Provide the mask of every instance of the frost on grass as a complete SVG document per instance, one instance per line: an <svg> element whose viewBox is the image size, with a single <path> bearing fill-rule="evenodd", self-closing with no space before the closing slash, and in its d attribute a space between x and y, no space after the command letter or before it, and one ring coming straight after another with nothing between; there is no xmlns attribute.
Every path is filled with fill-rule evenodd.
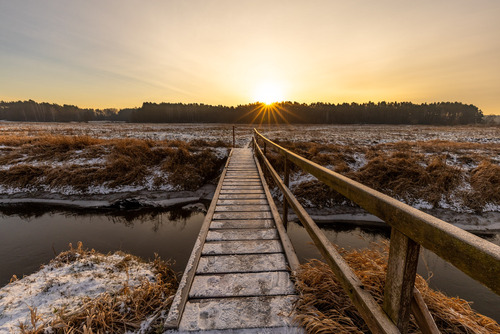
<svg viewBox="0 0 500 334"><path fill-rule="evenodd" d="M218 175L229 151L224 142L219 141L211 142L199 139L187 142L177 140L169 141L158 141L146 139L103 139L86 136L48 135L32 136L10 135L0 135L0 144L4 143L0 151L0 195L48 193L66 195L89 195L144 191L196 190L205 184L212 182Z"/></svg>
<svg viewBox="0 0 500 334"><path fill-rule="evenodd" d="M300 141L293 135L286 136L287 140L276 139L280 145L316 163L419 209L445 209L453 212L479 214L496 211L500 206L500 146L494 139L482 141L479 135L472 142L450 136L448 132L454 132L455 128L443 128L443 137L453 138L458 141L437 140L430 135L427 141L424 133L413 134L411 129L419 131L418 127L408 127L408 137L402 136L403 131L392 135L419 141L376 140L369 142L369 136L388 138L389 134L363 133L352 135L360 140L356 143L351 137L331 143L319 135L316 140ZM305 175L296 167L292 165L290 186L294 193L304 205L321 208L348 204L353 205L350 201L313 178ZM283 158L278 154L270 151L268 158L279 173L283 174ZM500 134L498 129L492 128L493 132ZM305 133L300 133L299 137L303 137ZM346 132L351 128L347 127Z"/></svg>
<svg viewBox="0 0 500 334"><path fill-rule="evenodd" d="M82 249L81 242L77 248L61 253L47 265L43 266L38 272L18 280L14 279L0 290L0 331L13 332L48 331L67 332L72 330L76 333L81 333L87 330L117 332L137 332L158 324L167 312L177 285L176 276L163 261L157 258L152 262L144 262L133 256L119 252L107 255Z"/></svg>

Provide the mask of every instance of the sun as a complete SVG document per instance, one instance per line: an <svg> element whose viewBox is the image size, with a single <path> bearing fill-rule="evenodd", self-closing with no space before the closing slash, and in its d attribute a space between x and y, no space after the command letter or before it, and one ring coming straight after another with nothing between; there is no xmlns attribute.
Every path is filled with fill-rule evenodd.
<svg viewBox="0 0 500 334"><path fill-rule="evenodd" d="M284 99L284 93L282 87L278 84L274 82L266 82L262 83L256 88L254 98L256 101L265 103L265 104L269 105L273 103L283 101Z"/></svg>

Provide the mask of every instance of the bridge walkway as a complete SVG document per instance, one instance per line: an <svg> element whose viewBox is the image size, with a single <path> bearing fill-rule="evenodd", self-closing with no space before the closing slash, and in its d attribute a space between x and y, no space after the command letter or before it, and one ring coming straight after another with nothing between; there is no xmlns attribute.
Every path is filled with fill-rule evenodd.
<svg viewBox="0 0 500 334"><path fill-rule="evenodd" d="M167 320L167 324L178 321L178 330L182 332L192 331L221 330L253 332L302 332L297 328L293 328L291 320L294 302L297 297L294 285L290 278L289 263L285 249L291 247L288 239L283 241L281 237L286 234L279 231L275 219L281 219L272 210L273 202L250 148L234 148L227 163L206 218L207 227L202 227Z"/></svg>

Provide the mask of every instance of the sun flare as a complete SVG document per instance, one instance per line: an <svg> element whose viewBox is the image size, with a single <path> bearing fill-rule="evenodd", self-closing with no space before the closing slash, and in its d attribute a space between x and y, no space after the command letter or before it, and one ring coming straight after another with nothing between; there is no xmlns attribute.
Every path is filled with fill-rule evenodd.
<svg viewBox="0 0 500 334"><path fill-rule="evenodd" d="M272 82L261 83L256 89L254 99L259 102L262 102L268 105L273 104L271 103L279 102L284 100L284 93L282 88L279 84Z"/></svg>

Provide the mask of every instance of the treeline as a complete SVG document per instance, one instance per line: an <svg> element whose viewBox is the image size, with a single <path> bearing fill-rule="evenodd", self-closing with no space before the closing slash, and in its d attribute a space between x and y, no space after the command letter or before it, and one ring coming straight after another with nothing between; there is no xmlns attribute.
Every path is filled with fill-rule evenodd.
<svg viewBox="0 0 500 334"><path fill-rule="evenodd" d="M75 121L79 122L98 121L119 121L143 123L258 123L302 123L325 124L419 124L452 125L482 123L484 114L476 106L455 102L445 102L426 104L414 104L409 102L349 103L338 104L322 103L303 104L295 102L281 102L268 106L261 103L255 103L233 107L198 104L170 103L144 103L141 108L125 109L82 109L75 106L44 103L38 103L31 101L0 102L0 120L17 121L58 122Z"/></svg>
<svg viewBox="0 0 500 334"><path fill-rule="evenodd" d="M71 105L62 105L47 103L38 103L32 100L24 101L8 102L0 101L0 120L13 121L44 122L77 122L100 121L129 121L132 110L128 109L119 110L110 108L108 109L86 109Z"/></svg>

